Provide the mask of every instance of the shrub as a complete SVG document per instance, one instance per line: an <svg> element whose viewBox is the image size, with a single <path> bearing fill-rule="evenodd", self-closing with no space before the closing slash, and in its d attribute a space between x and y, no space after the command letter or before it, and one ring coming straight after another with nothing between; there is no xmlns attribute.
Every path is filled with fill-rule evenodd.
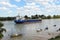
<svg viewBox="0 0 60 40"><path fill-rule="evenodd" d="M6 29L2 28L3 26L2 22L1 24L0 22L0 40L3 36L2 32L5 31L6 33Z"/></svg>

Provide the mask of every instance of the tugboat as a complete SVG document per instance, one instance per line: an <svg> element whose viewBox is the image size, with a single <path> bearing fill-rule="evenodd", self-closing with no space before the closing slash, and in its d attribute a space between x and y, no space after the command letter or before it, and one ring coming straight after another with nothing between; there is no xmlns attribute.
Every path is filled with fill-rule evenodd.
<svg viewBox="0 0 60 40"><path fill-rule="evenodd" d="M43 20L41 18L37 19L25 19L24 17L22 18L18 15L14 21L14 22L18 24L18 23L22 23L31 22L38 22Z"/></svg>

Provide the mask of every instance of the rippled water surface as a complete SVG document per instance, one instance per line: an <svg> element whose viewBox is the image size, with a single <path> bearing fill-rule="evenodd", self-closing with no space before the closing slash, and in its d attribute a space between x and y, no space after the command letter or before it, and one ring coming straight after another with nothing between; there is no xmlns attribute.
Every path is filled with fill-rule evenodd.
<svg viewBox="0 0 60 40"><path fill-rule="evenodd" d="M4 32L3 34L4 34L4 36L2 40L46 40L49 39L50 37L56 36L59 33L55 31L60 28L60 19L46 19L46 20L42 20L42 22L34 22L34 23L15 24L14 21L2 21L3 24L5 25L3 27L6 28L7 31L6 33ZM22 34L22 36L13 38L10 37L12 34ZM39 32L37 32L37 30L42 29L42 31ZM45 30L46 27L48 27L48 30ZM52 26L56 24L56 27ZM48 33L51 33L51 35L48 35ZM55 35L56 34L56 35Z"/></svg>

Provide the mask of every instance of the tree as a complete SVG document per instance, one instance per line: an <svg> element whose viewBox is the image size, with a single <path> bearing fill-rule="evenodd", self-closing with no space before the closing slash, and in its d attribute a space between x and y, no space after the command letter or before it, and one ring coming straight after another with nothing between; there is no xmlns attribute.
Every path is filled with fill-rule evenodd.
<svg viewBox="0 0 60 40"><path fill-rule="evenodd" d="M35 18L32 14L31 19L35 19Z"/></svg>
<svg viewBox="0 0 60 40"><path fill-rule="evenodd" d="M47 16L43 15L38 16L43 19L46 19L46 17Z"/></svg>
<svg viewBox="0 0 60 40"><path fill-rule="evenodd" d="M23 17L26 19L30 18L26 15Z"/></svg>
<svg viewBox="0 0 60 40"><path fill-rule="evenodd" d="M0 22L0 38L1 40L3 36L2 32L3 33L4 30L6 33L6 29L2 28L3 26L2 22L1 24Z"/></svg>
<svg viewBox="0 0 60 40"><path fill-rule="evenodd" d="M53 15L53 18L60 18L60 15Z"/></svg>
<svg viewBox="0 0 60 40"><path fill-rule="evenodd" d="M57 18L56 15L53 15L53 18Z"/></svg>
<svg viewBox="0 0 60 40"><path fill-rule="evenodd" d="M36 19L40 18L39 17L36 13L35 18Z"/></svg>
<svg viewBox="0 0 60 40"><path fill-rule="evenodd" d="M48 14L47 19L51 19L51 16L49 15Z"/></svg>

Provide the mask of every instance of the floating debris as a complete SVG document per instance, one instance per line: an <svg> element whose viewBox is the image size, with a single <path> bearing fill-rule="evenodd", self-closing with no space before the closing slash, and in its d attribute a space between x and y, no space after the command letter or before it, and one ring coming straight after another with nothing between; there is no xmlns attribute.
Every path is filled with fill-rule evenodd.
<svg viewBox="0 0 60 40"><path fill-rule="evenodd" d="M11 38L16 37L22 36L22 34L14 34L10 36Z"/></svg>
<svg viewBox="0 0 60 40"><path fill-rule="evenodd" d="M60 27L57 31L56 29L57 32L60 31Z"/></svg>
<svg viewBox="0 0 60 40"><path fill-rule="evenodd" d="M60 27L58 30L60 31Z"/></svg>
<svg viewBox="0 0 60 40"><path fill-rule="evenodd" d="M56 27L56 25L52 25L55 27Z"/></svg>
<svg viewBox="0 0 60 40"><path fill-rule="evenodd" d="M51 35L51 33L48 33L48 35Z"/></svg>
<svg viewBox="0 0 60 40"><path fill-rule="evenodd" d="M35 30L38 32L42 31L42 29L37 29L39 30Z"/></svg>
<svg viewBox="0 0 60 40"><path fill-rule="evenodd" d="M35 30L38 32L40 32L40 29Z"/></svg>
<svg viewBox="0 0 60 40"><path fill-rule="evenodd" d="M42 31L42 29L39 30Z"/></svg>
<svg viewBox="0 0 60 40"><path fill-rule="evenodd" d="M45 30L48 30L48 27L46 27Z"/></svg>

